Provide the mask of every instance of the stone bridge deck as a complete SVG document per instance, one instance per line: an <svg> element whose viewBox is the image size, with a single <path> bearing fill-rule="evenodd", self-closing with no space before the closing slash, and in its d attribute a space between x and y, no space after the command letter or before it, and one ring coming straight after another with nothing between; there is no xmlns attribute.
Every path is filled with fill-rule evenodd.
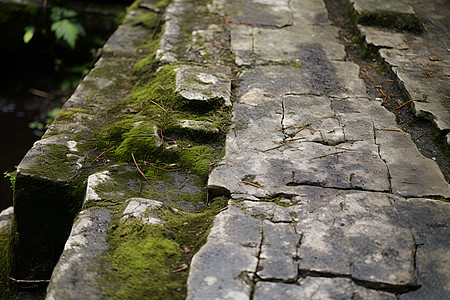
<svg viewBox="0 0 450 300"><path fill-rule="evenodd" d="M345 48L322 0L215 0L206 5L203 1L173 0L161 13L146 1L131 8L123 24L105 45L103 57L81 84L41 141L35 144L20 165L16 184L15 217L13 224L11 280L50 280L46 299L128 299L149 298L226 299L440 299L450 298L450 205L450 188L437 164L420 153L409 134L404 132L380 100L369 97L357 65L347 58ZM417 115L429 117L444 134L450 130L448 99L448 34L423 27L423 16L416 15L419 1L392 2L352 0L344 3L352 14L367 43L380 47L379 54L413 102ZM370 21L393 17L392 25L409 32L370 26ZM434 14L425 16L434 24L446 24L447 20L437 13L438 4L427 3ZM435 44L428 44L440 33L443 37ZM162 250L162 256L155 250L142 241ZM161 267L147 262L161 260ZM160 286L152 290L152 280ZM130 239L137 231L143 235ZM180 238L191 234L190 240Z"/></svg>

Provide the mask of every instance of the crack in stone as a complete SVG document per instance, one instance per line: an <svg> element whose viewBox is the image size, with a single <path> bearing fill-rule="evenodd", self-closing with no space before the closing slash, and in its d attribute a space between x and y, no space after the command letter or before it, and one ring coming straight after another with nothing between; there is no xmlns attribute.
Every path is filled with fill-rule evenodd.
<svg viewBox="0 0 450 300"><path fill-rule="evenodd" d="M251 289L249 297L250 300L253 299L255 293L256 283L256 282L260 280L259 275L258 277L257 273L261 267L260 266L261 257L262 249L264 241L264 229L263 220L261 220L261 237L259 249L257 257L258 262L257 263L253 278L251 282Z"/></svg>
<svg viewBox="0 0 450 300"><path fill-rule="evenodd" d="M352 280L355 284L369 289L391 293L400 294L411 292L417 290L422 286L418 285L401 285L389 284L381 282L369 281L357 279L351 276L353 275L335 273L329 272L325 272L313 271L305 269L299 269L299 275L297 280L308 277L336 278L346 278Z"/></svg>
<svg viewBox="0 0 450 300"><path fill-rule="evenodd" d="M384 190L375 190L365 189L361 187L355 187L357 186L347 188L343 187L331 187L322 185L325 183L323 183L322 183L306 181L304 182L290 182L285 185L288 186L292 187L303 186L311 186L320 187L326 189L338 190L353 191L357 191L376 192L374 193L383 192L390 192L390 190L388 191Z"/></svg>

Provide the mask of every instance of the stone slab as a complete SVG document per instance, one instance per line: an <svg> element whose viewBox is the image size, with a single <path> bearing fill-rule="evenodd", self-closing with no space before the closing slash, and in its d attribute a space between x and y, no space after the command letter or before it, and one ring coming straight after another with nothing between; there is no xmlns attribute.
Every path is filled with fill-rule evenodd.
<svg viewBox="0 0 450 300"><path fill-rule="evenodd" d="M257 274L262 279L273 279L285 281L289 281L296 280L297 276L297 265L294 260L297 256L297 246L300 241L301 236L295 232L294 227L290 224L279 224L273 223L264 219L262 232L264 233L262 244Z"/></svg>
<svg viewBox="0 0 450 300"><path fill-rule="evenodd" d="M401 293L405 299L426 293L435 300L446 294L445 279L448 260L445 254L449 242L446 233L449 221L450 207L446 202L419 198L407 199L387 193L348 191L315 187L299 187L279 192L297 196L286 199L290 206L282 206L273 202L241 201L230 201L228 210L218 215L206 244L195 257L191 267L189 281L190 299L231 299L250 299L247 288L250 283L242 278L251 278L256 284L255 299L300 299L317 296L317 299L335 299L340 295L345 298L356 296L373 299L396 299L395 293ZM281 210L293 218L285 222L273 222ZM251 257L250 261L257 260L251 264L242 262L243 257ZM297 275L292 270L292 265L298 265L299 271ZM239 249L249 254L241 255L231 249ZM255 239L249 242L249 230L255 231L251 236ZM256 269L257 277L247 276ZM420 284L426 284L431 288L421 289ZM228 248L231 242L241 246ZM259 254L253 247L261 247ZM251 244L251 250L242 246ZM436 274L427 273L436 268ZM436 255L426 256L427 251ZM213 271L215 265L218 269Z"/></svg>
<svg viewBox="0 0 450 300"><path fill-rule="evenodd" d="M175 69L176 75L176 91L180 93L183 98L192 101L224 101L226 106L231 106L231 102L230 98L231 94L231 69L226 66L216 66L212 65L208 66L193 66L185 65Z"/></svg>
<svg viewBox="0 0 450 300"><path fill-rule="evenodd" d="M100 275L97 270L100 257L109 247L107 240L107 236L111 219L111 213L108 209L95 208L82 211L79 215L72 229L70 236L65 245L63 253L53 272L47 291L46 300L61 299L101 299L101 289L99 285Z"/></svg>
<svg viewBox="0 0 450 300"><path fill-rule="evenodd" d="M135 43L149 37L148 31L143 28L137 26L133 26L128 24L121 24L117 29L111 36L103 47L103 51L104 55L121 56L132 56L136 54L136 48ZM126 21L132 22L138 18L139 16L144 14L143 12L133 11L127 14Z"/></svg>
<svg viewBox="0 0 450 300"><path fill-rule="evenodd" d="M409 5L407 1L399 0L395 1L381 0L350 0L353 4L355 9L358 13L371 12L380 11L389 12L393 12L403 14L414 14L413 8Z"/></svg>
<svg viewBox="0 0 450 300"><path fill-rule="evenodd" d="M253 299L258 300L290 300L309 299L313 300L334 299L374 299L381 300L396 299L395 295L388 293L368 289L355 285L350 279L342 278L332 278L309 277L299 280L298 284L289 284L278 282L257 282L255 289L255 294Z"/></svg>
<svg viewBox="0 0 450 300"><path fill-rule="evenodd" d="M187 299L225 299L229 300L240 299L249 299L251 291L251 281L257 269L258 257L262 236L261 237L262 222L256 218L250 217L246 217L243 211L235 206L230 206L227 210L219 214L215 219L214 224L209 233L207 242L194 257L191 263L190 274L188 278L188 292Z"/></svg>
<svg viewBox="0 0 450 300"><path fill-rule="evenodd" d="M263 26L284 27L292 24L292 12L290 6L290 1L286 0L274 1L276 0L253 0L249 1L245 0L214 0L209 7L211 12L227 16L228 22L232 23L252 25Z"/></svg>

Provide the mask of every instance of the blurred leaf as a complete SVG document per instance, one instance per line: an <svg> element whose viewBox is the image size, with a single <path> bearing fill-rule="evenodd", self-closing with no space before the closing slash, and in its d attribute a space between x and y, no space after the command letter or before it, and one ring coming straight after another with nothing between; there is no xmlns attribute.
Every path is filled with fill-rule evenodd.
<svg viewBox="0 0 450 300"><path fill-rule="evenodd" d="M25 33L23 37L25 44L29 43L29 41L33 38L35 31L35 27L33 26L27 26L25 29Z"/></svg>
<svg viewBox="0 0 450 300"><path fill-rule="evenodd" d="M77 27L74 23L69 20L65 19L62 20L52 24L51 29L51 30L55 32L55 36L59 39L63 40L73 49L75 48L75 44L79 34L79 31Z"/></svg>

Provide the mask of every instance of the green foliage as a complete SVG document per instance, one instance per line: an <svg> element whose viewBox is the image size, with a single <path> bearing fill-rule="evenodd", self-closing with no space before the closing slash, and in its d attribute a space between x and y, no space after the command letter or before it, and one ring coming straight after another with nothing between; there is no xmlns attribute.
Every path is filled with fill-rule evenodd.
<svg viewBox="0 0 450 300"><path fill-rule="evenodd" d="M54 33L56 38L61 41L65 42L71 49L75 48L77 39L81 36L85 36L86 33L82 25L76 20L77 13L76 11L68 9L55 6L51 8L50 18L51 22L50 30ZM28 44L32 39L35 36L36 30L35 26L27 26L23 37L24 43ZM43 27L42 34L45 34L47 29Z"/></svg>
<svg viewBox="0 0 450 300"><path fill-rule="evenodd" d="M17 166L15 166L15 170L11 172L9 172L5 171L3 174L5 179L9 179L11 185L11 189L14 190L14 188L17 172Z"/></svg>
<svg viewBox="0 0 450 300"><path fill-rule="evenodd" d="M33 26L27 26L25 29L25 33L23 37L24 42L25 44L29 43L32 38L33 38L35 31L35 27Z"/></svg>
<svg viewBox="0 0 450 300"><path fill-rule="evenodd" d="M42 131L43 130L50 125L51 125L57 116L61 109L59 107L55 107L57 108L54 108L47 113L47 125L38 121L34 121L29 123L28 126L30 129L34 129Z"/></svg>
<svg viewBox="0 0 450 300"><path fill-rule="evenodd" d="M56 38L65 42L69 45L70 48L74 49L78 38L86 34L84 29L81 24L78 23L76 19L77 13L73 10L57 7L53 7L51 10L50 18L52 21L51 29L55 34Z"/></svg>

